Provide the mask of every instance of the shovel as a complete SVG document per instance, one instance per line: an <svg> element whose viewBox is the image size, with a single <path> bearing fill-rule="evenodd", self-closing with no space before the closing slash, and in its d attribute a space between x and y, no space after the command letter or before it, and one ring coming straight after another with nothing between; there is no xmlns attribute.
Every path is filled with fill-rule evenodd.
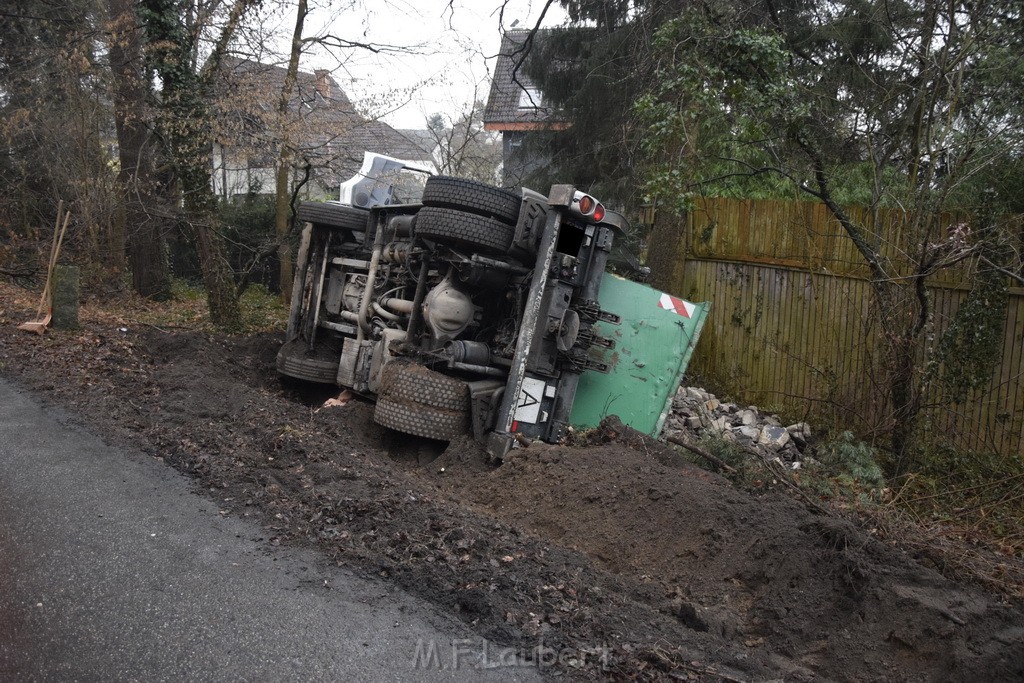
<svg viewBox="0 0 1024 683"><path fill-rule="evenodd" d="M54 235L44 288L37 311L37 320L26 322L17 326L18 329L42 335L46 330L52 318L51 287L51 281L63 239L70 217L70 212L65 214L61 223L61 215L63 208L63 200L58 205L57 219L55 225ZM46 312L45 317L41 317L45 308Z"/></svg>

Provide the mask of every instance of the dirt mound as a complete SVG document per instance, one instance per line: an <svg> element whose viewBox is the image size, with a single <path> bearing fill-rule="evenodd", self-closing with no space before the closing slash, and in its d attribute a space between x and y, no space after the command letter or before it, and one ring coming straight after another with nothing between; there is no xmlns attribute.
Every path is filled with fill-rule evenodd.
<svg viewBox="0 0 1024 683"><path fill-rule="evenodd" d="M433 464L430 470L456 498L472 500L510 524L583 553L607 570L657 585L679 617L689 627L781 655L794 670L839 677L855 671L855 678L901 678L936 667L952 678L971 678L979 666L999 678L1011 678L1024 670L1024 633L1014 624L1020 613L986 597L978 590L959 586L920 566L840 518L813 513L787 497L773 492L756 498L732 487L727 481L694 468L652 442L637 439L632 449L617 442L582 448L536 446L515 453L498 471L463 468L463 448Z"/></svg>
<svg viewBox="0 0 1024 683"><path fill-rule="evenodd" d="M125 332L84 315L85 329L36 339L0 329L0 359L4 373L64 404L107 438L136 446L194 476L226 513L255 517L263 523L269 542L316 543L328 558L394 582L453 611L484 635L529 655L538 644L556 651L559 669L586 679L601 673L614 677L754 680L784 676L792 680L1018 680L1024 673L1024 613L979 589L950 582L840 517L815 513L780 493L747 494L719 477L684 463L662 445L638 437L571 447L534 446L516 451L500 468L493 468L471 440L455 441L436 461L437 444L401 437L372 423L373 405L356 398L342 408L319 408L327 393L280 383L273 369L278 337L239 338L141 329Z"/></svg>

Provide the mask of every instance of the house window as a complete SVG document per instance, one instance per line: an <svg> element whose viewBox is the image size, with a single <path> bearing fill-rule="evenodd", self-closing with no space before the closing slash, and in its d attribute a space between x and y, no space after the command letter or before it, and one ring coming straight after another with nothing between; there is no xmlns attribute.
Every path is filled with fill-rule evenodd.
<svg viewBox="0 0 1024 683"><path fill-rule="evenodd" d="M535 87L527 87L522 90L520 94L519 105L519 109L537 109L541 107L543 98L541 91Z"/></svg>

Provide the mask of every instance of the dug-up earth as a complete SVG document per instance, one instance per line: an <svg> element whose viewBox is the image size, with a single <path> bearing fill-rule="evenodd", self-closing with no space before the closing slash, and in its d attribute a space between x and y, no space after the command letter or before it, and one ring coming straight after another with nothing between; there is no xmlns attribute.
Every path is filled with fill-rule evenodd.
<svg viewBox="0 0 1024 683"><path fill-rule="evenodd" d="M140 325L99 311L83 311L83 329L38 337L15 331L15 323L32 318L29 299L7 284L0 287L0 374L73 412L87 426L114 443L132 445L191 476L226 514L248 516L264 524L268 543L314 544L327 560L390 581L455 613L481 635L532 657L540 644L551 653L544 671L576 679L790 681L1021 680L1024 676L1024 611L1019 603L973 584L953 582L912 556L888 544L857 520L809 506L780 489L740 490L719 476L688 464L673 450L612 425L564 446L535 445L515 451L501 466L493 466L470 439L442 446L410 440L373 424L371 404L357 398L342 406L323 407L330 393L282 383L273 370L280 335L230 336Z"/></svg>

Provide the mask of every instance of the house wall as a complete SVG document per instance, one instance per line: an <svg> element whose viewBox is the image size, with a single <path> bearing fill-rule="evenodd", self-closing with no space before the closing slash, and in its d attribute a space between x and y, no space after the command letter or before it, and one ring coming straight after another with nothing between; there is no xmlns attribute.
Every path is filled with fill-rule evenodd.
<svg viewBox="0 0 1024 683"><path fill-rule="evenodd" d="M550 158L546 151L539 149L537 144L531 144L530 133L526 131L503 131L502 136L503 151L502 158L502 184L506 187L518 187L526 185L530 176L548 164Z"/></svg>
<svg viewBox="0 0 1024 683"><path fill-rule="evenodd" d="M259 166L252 163L252 157L245 151L219 145L215 145L212 155L212 183L215 195L225 199L248 194L273 195L276 190L276 169L272 166ZM339 189L332 173L323 169L315 169L304 185L300 194L303 199L321 200L338 198ZM297 183L301 174L296 173L292 183Z"/></svg>
<svg viewBox="0 0 1024 683"><path fill-rule="evenodd" d="M214 192L218 197L227 198L251 193L260 194L273 194L275 190L275 169L271 167L259 167L251 165L248 155L218 144L214 146L212 157L212 181Z"/></svg>

